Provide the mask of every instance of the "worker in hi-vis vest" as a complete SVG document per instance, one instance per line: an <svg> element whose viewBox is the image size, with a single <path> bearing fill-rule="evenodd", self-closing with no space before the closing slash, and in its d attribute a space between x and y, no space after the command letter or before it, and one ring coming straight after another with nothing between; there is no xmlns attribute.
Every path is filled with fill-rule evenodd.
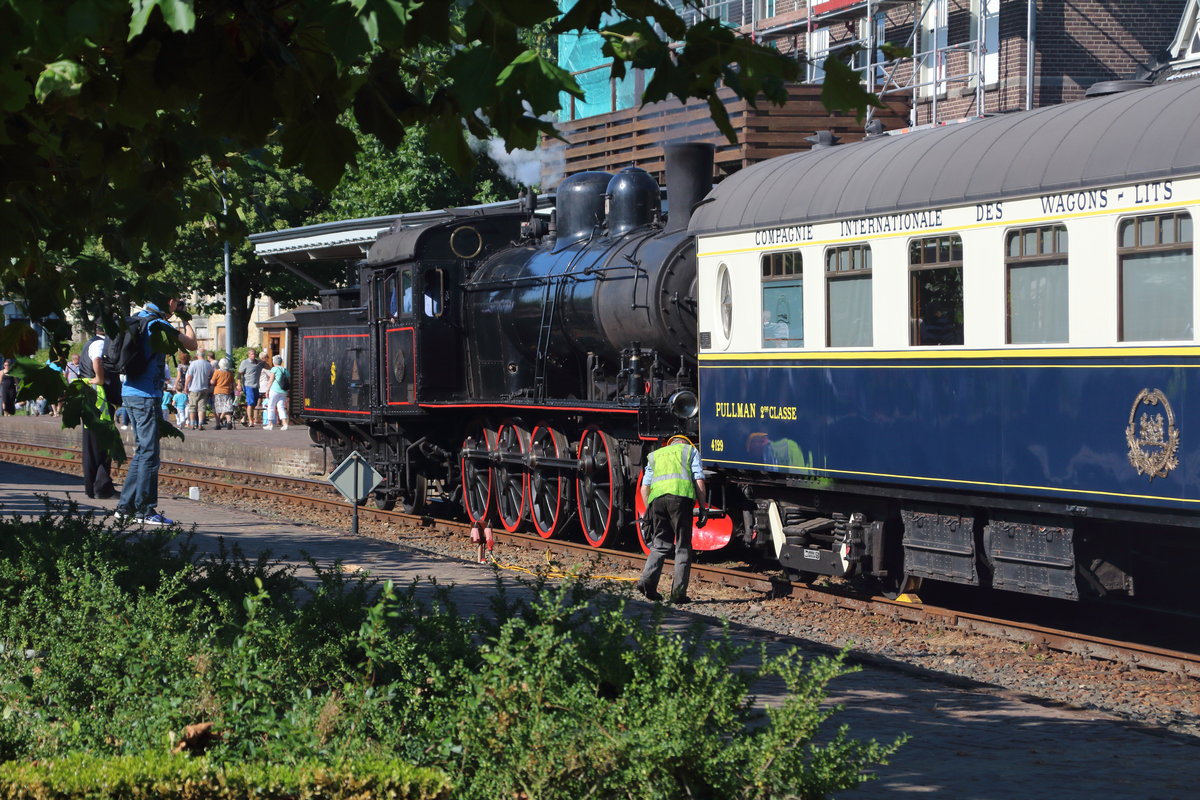
<svg viewBox="0 0 1200 800"><path fill-rule="evenodd" d="M657 586L665 559L674 551L674 576L671 593L672 603L690 603L686 592L689 579L692 550L692 510L697 501L700 505L698 526L703 528L708 518L704 502L705 486L698 449L683 435L670 437L666 445L649 454L640 490L646 509L644 525L648 524L651 533L649 537L650 553L635 588L644 596L655 601L662 599Z"/></svg>

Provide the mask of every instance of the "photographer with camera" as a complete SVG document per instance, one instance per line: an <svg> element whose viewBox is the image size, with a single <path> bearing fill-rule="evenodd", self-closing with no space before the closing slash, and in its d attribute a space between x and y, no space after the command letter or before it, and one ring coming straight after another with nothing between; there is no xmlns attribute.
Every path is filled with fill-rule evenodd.
<svg viewBox="0 0 1200 800"><path fill-rule="evenodd" d="M167 303L168 311L165 315L157 304L149 301L135 317L141 322L138 345L144 358L138 368L126 373L126 380L121 393L123 406L128 412L135 439L135 453L129 464L116 511L118 520L128 519L153 525L168 525L174 523L157 511L160 447L158 427L165 372L166 346L153 347L152 338L165 337L166 343L174 347L190 350L196 347L195 332L189 320L185 320L181 328L177 328L167 320L178 311L186 318L187 313L179 299L173 296Z"/></svg>

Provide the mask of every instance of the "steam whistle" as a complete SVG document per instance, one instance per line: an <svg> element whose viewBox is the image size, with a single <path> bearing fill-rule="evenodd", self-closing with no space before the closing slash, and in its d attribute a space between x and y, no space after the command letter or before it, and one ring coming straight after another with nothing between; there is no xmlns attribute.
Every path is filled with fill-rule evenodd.
<svg viewBox="0 0 1200 800"><path fill-rule="evenodd" d="M539 240L550 232L551 227L545 219L536 216L538 200L538 194L534 189L523 187L519 190L518 198L520 211L528 217L520 224L521 238Z"/></svg>

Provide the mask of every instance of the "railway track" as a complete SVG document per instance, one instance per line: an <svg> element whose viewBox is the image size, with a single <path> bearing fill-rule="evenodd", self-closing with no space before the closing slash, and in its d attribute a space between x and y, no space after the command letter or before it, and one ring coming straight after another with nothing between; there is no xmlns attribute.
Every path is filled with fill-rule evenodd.
<svg viewBox="0 0 1200 800"><path fill-rule="evenodd" d="M1117 640L979 614L876 597L856 596L743 570L693 563L692 578L703 583L780 595L787 594L800 601L839 608L853 613L877 615L908 623L971 633L1151 670L1195 678L1200 676L1200 654ZM281 513L287 510L303 511L306 522L319 521L334 526L345 522L349 504L325 481L272 475L240 470L163 461L159 483L184 496L192 486L199 488L202 497L243 501L249 491L257 501ZM543 538L530 534L496 531L498 543L572 562L589 562L634 570L640 569L645 557L639 552L592 547L587 544ZM79 450L0 441L0 459L45 469L79 474ZM369 528L371 524L404 529L422 529L466 537L470 527L460 522L378 509L366 504L359 509L360 520ZM329 519L314 520L314 512Z"/></svg>

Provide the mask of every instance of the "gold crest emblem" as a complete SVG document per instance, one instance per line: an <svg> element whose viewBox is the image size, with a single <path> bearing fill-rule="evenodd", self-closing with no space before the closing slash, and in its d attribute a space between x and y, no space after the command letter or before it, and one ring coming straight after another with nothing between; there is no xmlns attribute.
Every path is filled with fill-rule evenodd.
<svg viewBox="0 0 1200 800"><path fill-rule="evenodd" d="M1136 398L1131 409L1126 434L1129 461L1139 474L1148 475L1151 481L1156 477L1165 477L1178 466L1177 453L1180 433L1176 427L1173 411L1166 397L1159 389L1143 389Z"/></svg>
<svg viewBox="0 0 1200 800"><path fill-rule="evenodd" d="M331 362L330 371L330 381L331 385L336 385L336 362Z"/></svg>

